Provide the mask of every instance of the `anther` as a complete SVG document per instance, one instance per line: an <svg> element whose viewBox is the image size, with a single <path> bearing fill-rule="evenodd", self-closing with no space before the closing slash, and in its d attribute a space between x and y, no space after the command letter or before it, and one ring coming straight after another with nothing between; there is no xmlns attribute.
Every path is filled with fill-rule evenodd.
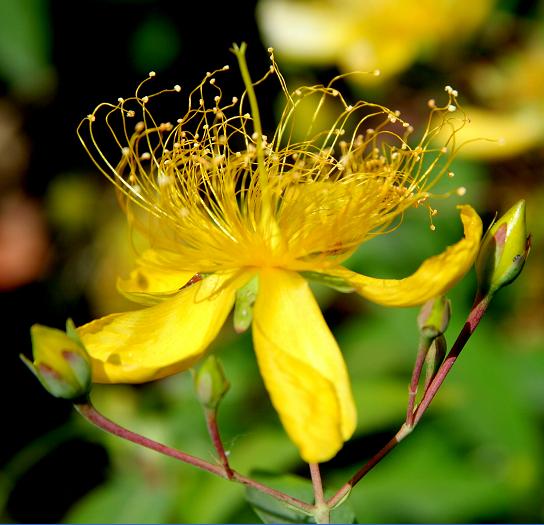
<svg viewBox="0 0 544 525"><path fill-rule="evenodd" d="M226 65L221 68L225 71L230 69L230 66L228 65Z"/></svg>
<svg viewBox="0 0 544 525"><path fill-rule="evenodd" d="M174 90L179 93L180 91L181 93L181 86L178 84L177 84L174 86Z"/></svg>
<svg viewBox="0 0 544 525"><path fill-rule="evenodd" d="M216 80L215 78L211 78L209 82L210 82L210 84L214 85L216 81Z"/></svg>
<svg viewBox="0 0 544 525"><path fill-rule="evenodd" d="M145 152L141 154L140 159L143 160L148 160L152 157L151 156L149 152Z"/></svg>
<svg viewBox="0 0 544 525"><path fill-rule="evenodd" d="M455 112L457 108L456 107L455 105L451 104L449 106L448 104L447 110L450 112Z"/></svg>
<svg viewBox="0 0 544 525"><path fill-rule="evenodd" d="M131 118L135 116L135 114L134 110L129 110L127 113L127 117L131 117Z"/></svg>
<svg viewBox="0 0 544 525"><path fill-rule="evenodd" d="M435 99L429 99L427 103L428 107L430 108L434 108L436 107L436 103Z"/></svg>
<svg viewBox="0 0 544 525"><path fill-rule="evenodd" d="M130 152L130 148L128 147L123 147L122 150L123 155L127 156Z"/></svg>
<svg viewBox="0 0 544 525"><path fill-rule="evenodd" d="M268 47L267 49L268 53L272 53L274 52L274 48L272 47Z"/></svg>
<svg viewBox="0 0 544 525"><path fill-rule="evenodd" d="M149 77L154 77L156 76L156 72L154 71L150 71L149 73Z"/></svg>
<svg viewBox="0 0 544 525"><path fill-rule="evenodd" d="M143 104L144 104L148 103L149 99L149 97L147 96L145 96L141 99Z"/></svg>
<svg viewBox="0 0 544 525"><path fill-rule="evenodd" d="M90 114L88 116L87 114L87 118L92 122L95 122L96 118L94 114Z"/></svg>
<svg viewBox="0 0 544 525"><path fill-rule="evenodd" d="M121 97L120 97L116 100L118 100L118 102L122 104L123 102L124 104L124 99Z"/></svg>
<svg viewBox="0 0 544 525"><path fill-rule="evenodd" d="M235 104L238 102L238 97L234 96L233 98L232 96L232 103Z"/></svg>
<svg viewBox="0 0 544 525"><path fill-rule="evenodd" d="M375 76L379 76L381 75L381 71L378 69L376 69L371 73Z"/></svg>
<svg viewBox="0 0 544 525"><path fill-rule="evenodd" d="M465 187L459 187L456 191L457 195L462 196L464 196L465 195L467 191Z"/></svg>
<svg viewBox="0 0 544 525"><path fill-rule="evenodd" d="M455 174L453 171L449 171L448 173L448 177L451 178L452 178L456 175Z"/></svg>

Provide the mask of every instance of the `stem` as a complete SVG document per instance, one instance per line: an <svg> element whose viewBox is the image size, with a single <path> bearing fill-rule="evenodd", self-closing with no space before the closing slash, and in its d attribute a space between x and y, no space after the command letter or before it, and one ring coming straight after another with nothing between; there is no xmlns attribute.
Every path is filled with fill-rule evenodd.
<svg viewBox="0 0 544 525"><path fill-rule="evenodd" d="M74 404L74 406L79 413L92 424L105 431L121 438L142 446L214 474L220 477L228 479L228 478L223 466L214 465L206 461L167 446L133 432L115 423L98 412L89 400L83 403ZM283 493L244 476L233 470L231 470L232 475L231 479L267 494L281 501L289 504L307 513L311 513L313 506L303 501Z"/></svg>
<svg viewBox="0 0 544 525"><path fill-rule="evenodd" d="M339 504L350 492L353 487L393 449L413 430L405 424L404 424L395 435L384 447L368 460L366 464L362 467L339 489L337 493L330 498L327 502L330 508L332 508Z"/></svg>
<svg viewBox="0 0 544 525"><path fill-rule="evenodd" d="M217 475L221 477L226 477L222 467L211 464L206 461L201 459L177 450L133 432L117 424L104 416L94 408L90 401L87 403L74 405L76 409L83 417L96 426L109 433L142 446L156 451L162 454L169 456Z"/></svg>
<svg viewBox="0 0 544 525"><path fill-rule="evenodd" d="M420 343L413 371L409 388L409 395L406 418L406 424L413 427L414 413L414 409L418 387L423 366L432 341L431 338L421 336Z"/></svg>
<svg viewBox="0 0 544 525"><path fill-rule="evenodd" d="M486 311L492 297L490 294L483 297L477 296L471 311L464 325L453 346L441 366L436 375L426 390L413 418L413 425L417 424L429 406L461 352L468 340L474 332Z"/></svg>
<svg viewBox="0 0 544 525"><path fill-rule="evenodd" d="M256 481L246 477L233 470L233 475L232 479L238 482L267 494L281 501L299 509L308 514L312 513L314 507L310 504L277 490L262 484Z"/></svg>
<svg viewBox="0 0 544 525"><path fill-rule="evenodd" d="M320 524L326 524L330 523L330 507L325 501L319 464L315 463L310 463L309 465L313 488L314 494L314 517L316 518L316 522Z"/></svg>
<svg viewBox="0 0 544 525"><path fill-rule="evenodd" d="M414 414L412 424L406 422L392 439L363 466L358 470L346 484L339 489L337 493L327 501L328 507L333 508L340 503L348 496L351 490L359 481L409 434L418 423L430 404L462 350L466 343L477 327L486 311L492 298L492 293L482 297L478 294L467 319L451 350L441 366L435 377L426 390L423 397Z"/></svg>
<svg viewBox="0 0 544 525"><path fill-rule="evenodd" d="M262 144L263 140L263 135L262 128L257 100L250 74L247 65L245 54L247 46L244 41L240 46L233 44L233 51L237 59L250 104L251 113L253 120L254 130L256 134L256 145L258 169L264 184L268 178L265 166L264 157L264 152Z"/></svg>
<svg viewBox="0 0 544 525"><path fill-rule="evenodd" d="M218 455L226 476L230 481L233 477L233 472L230 466L220 435L217 423L217 411L212 409L206 409L205 412L206 422L209 434L215 449Z"/></svg>

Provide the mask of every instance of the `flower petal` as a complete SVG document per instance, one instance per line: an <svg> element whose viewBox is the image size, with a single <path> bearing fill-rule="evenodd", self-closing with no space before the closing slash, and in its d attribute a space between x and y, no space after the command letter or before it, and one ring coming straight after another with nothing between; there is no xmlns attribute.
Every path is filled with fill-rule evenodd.
<svg viewBox="0 0 544 525"><path fill-rule="evenodd" d="M261 29L264 34L264 40L271 43L279 53L292 59L319 64L328 64L333 62L355 36L357 27L354 23L353 18L339 7L326 2L291 2L283 0L265 0L258 3L257 14Z"/></svg>
<svg viewBox="0 0 544 525"><path fill-rule="evenodd" d="M405 279L379 279L361 275L344 268L328 269L325 273L342 279L349 284L362 296L376 303L388 306L412 306L421 304L432 298L443 294L457 283L471 267L478 253L482 232L482 223L480 218L471 206L459 206L461 218L464 228L464 238L438 255L425 260L415 273Z"/></svg>
<svg viewBox="0 0 544 525"><path fill-rule="evenodd" d="M299 448L302 458L308 462L321 462L332 458L354 431L356 418L349 380L344 361L337 344L326 324L306 281L296 273L278 269L268 268L260 272L259 290L254 310L253 335L255 349L261 373L273 404L289 436Z"/></svg>
<svg viewBox="0 0 544 525"><path fill-rule="evenodd" d="M166 301L151 307L135 311L109 315L78 328L78 333L93 361L93 381L104 383L137 383L157 379L189 368L206 350L219 331L233 305L236 290L248 277L230 274L214 274L188 287Z"/></svg>
<svg viewBox="0 0 544 525"><path fill-rule="evenodd" d="M118 290L129 299L140 304L151 305L167 299L175 294L195 275L196 271L187 271L171 270L176 267L175 262L169 260L165 251L147 250L136 260L136 267L126 279L118 279L117 284Z"/></svg>

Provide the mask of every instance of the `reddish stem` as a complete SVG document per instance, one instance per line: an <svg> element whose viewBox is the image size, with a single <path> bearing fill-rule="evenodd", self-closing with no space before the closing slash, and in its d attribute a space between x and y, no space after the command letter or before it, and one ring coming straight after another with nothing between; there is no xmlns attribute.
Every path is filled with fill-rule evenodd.
<svg viewBox="0 0 544 525"><path fill-rule="evenodd" d="M393 438L362 467L357 471L347 483L340 488L336 494L326 502L332 508L340 503L349 493L353 487L401 441L410 433L426 411L466 343L477 327L488 307L492 296L488 295L483 297L478 295L465 324L462 329L448 355L425 392L422 400L415 412L412 425L405 423Z"/></svg>
<svg viewBox="0 0 544 525"><path fill-rule="evenodd" d="M422 335L419 348L412 374L409 390L409 395L406 418L406 424L413 427L414 415L414 409L418 387L424 363L432 340Z"/></svg>
<svg viewBox="0 0 544 525"><path fill-rule="evenodd" d="M468 340L474 332L486 311L492 298L488 295L483 297L477 297L473 307L462 329L450 351L438 371L436 375L427 388L414 416L413 425L417 424L429 406L461 352Z"/></svg>
<svg viewBox="0 0 544 525"><path fill-rule="evenodd" d="M99 428L107 432L134 443L212 473L220 477L228 479L228 478L223 466L214 465L204 460L177 450L140 435L125 428L117 424L104 416L94 408L90 401L73 405L83 417ZM314 508L313 506L303 501L253 480L242 475L235 471L231 470L232 475L231 479L260 491L301 510L311 515Z"/></svg>
<svg viewBox="0 0 544 525"><path fill-rule="evenodd" d="M229 480L233 478L233 472L230 466L220 435L217 423L217 410L207 409L205 411L206 422L209 434L215 449L218 455L226 476Z"/></svg>

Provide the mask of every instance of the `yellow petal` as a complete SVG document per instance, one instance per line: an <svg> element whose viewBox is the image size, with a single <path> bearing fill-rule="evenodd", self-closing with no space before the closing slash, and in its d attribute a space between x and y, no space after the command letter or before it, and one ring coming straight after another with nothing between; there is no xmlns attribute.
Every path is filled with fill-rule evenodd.
<svg viewBox="0 0 544 525"><path fill-rule="evenodd" d="M253 333L254 344L261 373L273 404L289 436L299 448L302 458L308 462L321 462L332 458L354 431L356 418L349 380L344 361L337 344L326 324L306 281L298 274L278 269L268 268L260 272L259 290L254 310Z"/></svg>
<svg viewBox="0 0 544 525"><path fill-rule="evenodd" d="M327 2L318 1L308 2L292 2L284 0L265 0L258 3L257 14L265 41L269 42L282 55L292 59L319 64L325 64L332 63L354 36L355 29L352 15Z"/></svg>
<svg viewBox="0 0 544 525"><path fill-rule="evenodd" d="M463 145L459 148L459 155L468 158L482 160L490 160L514 157L535 146L544 138L544 121L542 109L537 105L529 106L519 111L503 111L489 110L472 106L464 107L464 112L470 117L470 122L456 132L456 142ZM435 138L437 143L445 138L445 134L441 134Z"/></svg>
<svg viewBox="0 0 544 525"><path fill-rule="evenodd" d="M147 250L137 259L136 268L132 271L127 279L118 279L117 284L118 290L129 299L141 304L150 305L155 304L174 295L195 275L196 271L176 270L175 261L170 261L164 251Z"/></svg>
<svg viewBox="0 0 544 525"><path fill-rule="evenodd" d="M341 267L334 269L327 270L327 274L339 277L352 286L359 294L376 303L388 306L412 306L421 304L432 298L445 293L459 281L471 267L478 253L482 232L482 223L480 218L471 206L464 205L459 207L464 228L464 238L456 244L449 247L443 252L424 261L415 273L408 277L400 280L390 279L379 279L361 275Z"/></svg>
<svg viewBox="0 0 544 525"><path fill-rule="evenodd" d="M186 288L170 299L154 306L131 312L109 315L78 328L78 333L93 361L93 381L105 383L139 383L170 375L188 368L201 357L220 329L234 303L235 291L240 285L242 277L230 274L214 274Z"/></svg>

